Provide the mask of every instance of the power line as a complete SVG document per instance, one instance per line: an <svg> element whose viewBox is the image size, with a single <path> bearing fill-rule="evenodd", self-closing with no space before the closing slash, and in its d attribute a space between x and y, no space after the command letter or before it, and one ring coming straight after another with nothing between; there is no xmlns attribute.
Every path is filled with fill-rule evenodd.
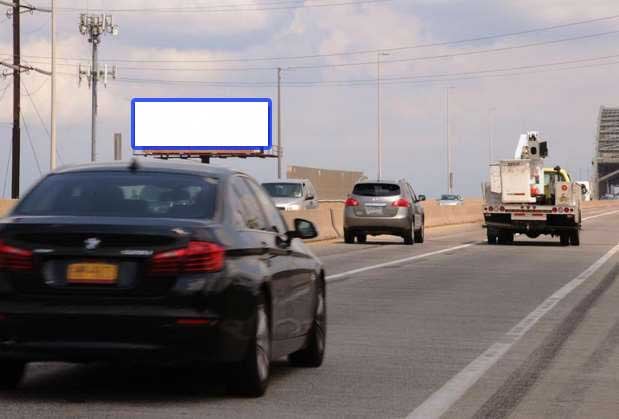
<svg viewBox="0 0 619 419"><path fill-rule="evenodd" d="M493 73L546 68L559 66L605 60L613 58L619 58L619 54L605 56L562 61L540 64L506 67L483 70L465 72L421 75L409 75L381 78L381 82L392 84L396 82L415 81L419 83L441 82L463 79L449 79L449 77L464 76L468 79L481 78L476 76ZM122 77L116 80L126 83L135 83L190 86L195 85L201 85L219 87L259 87L270 88L275 86L274 82L266 81L216 81L194 80L151 79ZM376 78L364 78L366 79L297 81L282 82L282 86L297 87L311 87L319 85L355 85L376 84ZM617 62L592 64L584 66L569 68L555 68L547 71L562 71L567 69L586 68L616 64ZM508 74L496 74L493 76L504 76Z"/></svg>
<svg viewBox="0 0 619 419"><path fill-rule="evenodd" d="M282 56L260 57L233 58L225 59L207 59L193 60L180 58L178 59L137 59L115 58L108 58L107 62L148 63L163 63L172 62L195 63L251 62L264 61L272 61L297 60L352 55L376 54L378 52L394 52L406 50L471 43L498 39L543 32L588 24L619 19L619 14L566 23L518 31L487 35L456 40L411 45L347 51L331 52L319 54L292 55ZM57 57L66 61L83 61L87 58L71 57ZM40 56L24 55L24 57L34 58L49 59L49 56ZM6 56L11 54L3 53Z"/></svg>
<svg viewBox="0 0 619 419"><path fill-rule="evenodd" d="M283 5L299 4L315 2L328 2L333 0L268 0L268 1L244 3L240 3L212 4L199 4L195 1L192 1L193 5L191 6L163 7L147 8L149 7L135 8L125 8L122 10L149 11L154 9L159 10L170 10L168 9L176 10L180 9L187 10L191 10L196 8L201 9L226 8L230 8L235 10L240 7L259 7ZM89 12L106 12L111 9L102 7L93 9L88 7L88 0L86 8ZM72 7L59 7L59 10L68 10L72 9L81 11L84 8Z"/></svg>
<svg viewBox="0 0 619 419"><path fill-rule="evenodd" d="M30 96L35 96L38 92L42 90L43 87L47 84L49 79L45 79L35 90L29 93ZM24 89L26 89L25 83L23 83L24 85Z"/></svg>
<svg viewBox="0 0 619 419"><path fill-rule="evenodd" d="M3 192L2 197L6 196L6 191L8 183L10 163L11 161L12 144L13 143L9 142L9 149L7 153L7 160L5 172L5 180L3 188Z"/></svg>
<svg viewBox="0 0 619 419"><path fill-rule="evenodd" d="M22 83L31 104L34 109L40 123L43 129L49 138L51 138L50 132L47 128L46 124L45 124L37 106L33 99L34 94L36 94L36 90L34 93L30 93L25 83ZM61 156L60 150L56 149L56 155L62 164L63 160ZM47 82L47 79L37 90L37 91L41 89Z"/></svg>
<svg viewBox="0 0 619 419"><path fill-rule="evenodd" d="M42 175L42 171L40 163L34 147L32 139L29 128L26 122L26 120L23 114L23 112L21 115L24 126L27 136L28 141L33 155L35 160L36 165L38 169L40 175Z"/></svg>
<svg viewBox="0 0 619 419"><path fill-rule="evenodd" d="M523 70L541 68L555 67L562 65L576 64L594 61L598 61L616 58L619 58L619 54L610 55L597 57L558 61L548 63L517 66L506 67L482 70L463 72L435 74L411 75L397 76L382 78L381 81L391 81L415 79L437 79L456 76L467 76L491 73ZM319 81L322 83L339 83L344 82L367 83L376 84L376 78L365 78L367 79L345 80L335 80ZM295 82L310 84L314 82ZM596 65L603 65L607 63L599 63ZM296 83L293 81L290 83Z"/></svg>
<svg viewBox="0 0 619 419"><path fill-rule="evenodd" d="M593 38L619 33L619 30L615 30L598 33L558 39L504 47L484 49L447 54L417 57L404 58L387 60L382 61L383 64L408 62L441 59L490 53L508 51L519 49L527 48L573 41L578 40ZM311 65L290 66L287 70L299 70L323 68L329 68L344 67L366 65L375 65L376 61L363 61L365 62L342 63Z"/></svg>
<svg viewBox="0 0 619 419"><path fill-rule="evenodd" d="M614 30L583 35L529 43L495 48L478 49L470 51L465 51L446 54L432 55L417 57L399 58L381 61L381 64L390 64L443 59L466 56L487 54L556 44L595 38L611 35L618 34L619 30ZM182 71L198 72L219 71L274 71L277 67L258 67L216 68L198 68L168 67L118 67L124 70L145 71L171 71L175 72ZM300 65L287 67L287 70L302 70L328 68L336 68L369 65L376 65L376 60L368 61L343 63ZM33 63L46 64L46 62L38 61L32 61ZM61 66L73 66L73 64L68 64L60 63Z"/></svg>
<svg viewBox="0 0 619 419"><path fill-rule="evenodd" d="M236 7L233 5L223 5L207 7L206 6L159 8L118 8L114 9L92 8L88 9L90 13L206 13L247 12L270 11L297 9L348 6L388 2L394 0L357 0L355 1L349 0L338 2L317 4L302 2L290 2L280 5L275 4L271 7ZM62 13L74 12L83 10L82 8L70 7L59 7L58 11Z"/></svg>
<svg viewBox="0 0 619 419"><path fill-rule="evenodd" d="M7 92L11 85L11 83L7 83L7 85L5 86L0 94L0 103L3 100Z"/></svg>

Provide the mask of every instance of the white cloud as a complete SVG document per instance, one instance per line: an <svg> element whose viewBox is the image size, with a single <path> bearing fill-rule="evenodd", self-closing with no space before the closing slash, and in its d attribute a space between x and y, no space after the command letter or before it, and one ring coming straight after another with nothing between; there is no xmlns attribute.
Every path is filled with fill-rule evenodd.
<svg viewBox="0 0 619 419"><path fill-rule="evenodd" d="M386 176L412 178L418 189L432 195L441 193L444 185L445 125L445 85L455 85L449 108L455 154L456 184L463 194L476 194L485 175L488 152L489 108L496 107L495 157L510 155L521 130L538 129L550 139L551 161L574 169L578 177L589 167L596 114L600 104L613 104L619 83L614 76L615 66L556 72L538 72L519 76L447 81L432 84L386 83L383 90L383 130ZM114 15L122 29L119 38L104 38L100 55L138 61L118 64L120 78L231 82L275 81L275 71L150 71L143 67L186 68L288 66L298 64L331 64L375 60L375 54L281 61L214 63L184 63L190 61L330 53L336 51L386 48L435 40L432 34L440 31L432 19L422 19L420 15L401 11L395 2L353 7L311 8L282 12L223 13L219 15ZM287 163L347 169L362 169L372 176L376 169L376 86L372 83L361 86L283 87L283 128ZM490 54L382 65L384 77L468 72L614 54L616 37L610 37ZM111 135L120 130L128 143L130 97L141 96L275 96L275 88L140 83L118 80L100 89L99 132L100 157L111 158ZM86 161L89 157L90 92L84 84L78 90L76 61L59 69L68 73L59 78L59 138L67 161ZM494 5L504 14L518 17L501 29L506 32L540 26L540 19L549 25L615 14L615 1L552 1L516 0ZM373 79L376 75L376 65L284 71L284 81L328 79ZM59 56L88 58L91 47L75 28L75 15L62 15ZM454 38L498 32L495 27L485 27L474 14L461 13L453 22ZM46 155L48 141L29 102L24 97L23 107L41 157ZM479 45L458 46L394 52L387 60L479 49ZM40 34L24 38L23 49L25 55L48 56L48 39ZM221 163L247 169L262 178L272 177L273 166L269 162L225 161ZM549 33L494 41L491 46L497 47L553 38ZM34 97L45 122L49 111L49 85L45 85ZM465 10L469 3L436 1L415 2L426 8L452 6ZM0 103L0 122L11 118L10 92ZM45 81L45 76L32 74L23 76L31 90ZM0 51L11 51L10 32L0 33ZM38 176L31 159L25 151L28 183ZM164 1L130 1L126 7L169 5ZM600 31L602 24L576 29L585 32ZM176 60L176 63L146 63L139 60ZM4 161L0 157L0 187L4 180ZM0 127L0 137L7 138L11 131ZM45 60L30 59L35 65L46 66ZM107 1L108 7L121 7L122 3Z"/></svg>

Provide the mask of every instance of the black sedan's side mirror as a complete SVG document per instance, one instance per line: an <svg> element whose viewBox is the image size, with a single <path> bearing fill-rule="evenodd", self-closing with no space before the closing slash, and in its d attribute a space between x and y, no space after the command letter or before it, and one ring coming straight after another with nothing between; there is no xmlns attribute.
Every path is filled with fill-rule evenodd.
<svg viewBox="0 0 619 419"><path fill-rule="evenodd" d="M418 197L419 202L420 201L424 201L426 200L426 196L422 194L421 193Z"/></svg>
<svg viewBox="0 0 619 419"><path fill-rule="evenodd" d="M288 231L287 235L291 241L292 238L310 239L318 237L318 232L314 224L309 221L304 219L296 218L294 222L295 229L292 231Z"/></svg>

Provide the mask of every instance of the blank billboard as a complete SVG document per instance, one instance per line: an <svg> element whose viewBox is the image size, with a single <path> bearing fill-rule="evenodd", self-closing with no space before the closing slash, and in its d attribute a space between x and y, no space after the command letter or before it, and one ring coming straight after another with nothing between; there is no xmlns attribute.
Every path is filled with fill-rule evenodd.
<svg viewBox="0 0 619 419"><path fill-rule="evenodd" d="M131 142L133 150L269 150L272 145L272 103L270 98L134 98L131 102Z"/></svg>

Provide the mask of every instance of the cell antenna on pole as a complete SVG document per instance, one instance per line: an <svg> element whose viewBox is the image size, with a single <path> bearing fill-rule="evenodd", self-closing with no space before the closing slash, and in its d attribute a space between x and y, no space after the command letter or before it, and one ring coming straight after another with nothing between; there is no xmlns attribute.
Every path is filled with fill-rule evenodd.
<svg viewBox="0 0 619 419"><path fill-rule="evenodd" d="M112 15L96 15L80 14L79 32L83 35L88 35L88 42L92 44L92 60L88 71L83 71L80 64L78 71L79 82L83 76L88 80L88 85L92 92L92 108L91 131L91 161L96 161L96 119L98 106L97 103L97 85L99 80L103 81L105 87L107 87L108 75L115 79L116 75L116 67L110 72L106 64L103 70L99 70L97 53L98 49L98 45L101 41L101 35L106 33L114 36L118 35L118 26L113 24Z"/></svg>

